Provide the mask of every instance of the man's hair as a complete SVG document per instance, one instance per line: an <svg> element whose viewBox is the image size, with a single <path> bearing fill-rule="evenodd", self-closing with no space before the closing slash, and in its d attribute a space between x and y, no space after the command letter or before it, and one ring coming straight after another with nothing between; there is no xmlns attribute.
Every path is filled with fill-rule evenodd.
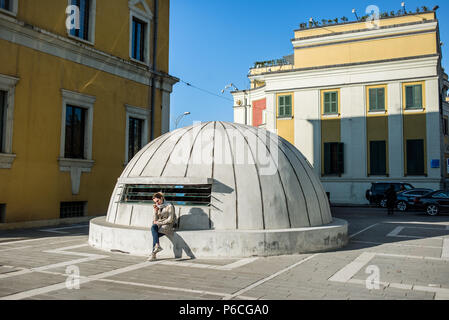
<svg viewBox="0 0 449 320"><path fill-rule="evenodd" d="M160 199L164 199L164 194L161 192L157 192L159 193L155 193L152 198L154 199L155 198Z"/></svg>

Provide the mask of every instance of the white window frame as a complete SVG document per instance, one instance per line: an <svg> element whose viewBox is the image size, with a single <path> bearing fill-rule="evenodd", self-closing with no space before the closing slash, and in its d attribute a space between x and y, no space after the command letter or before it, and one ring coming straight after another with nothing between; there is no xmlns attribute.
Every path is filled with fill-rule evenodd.
<svg viewBox="0 0 449 320"><path fill-rule="evenodd" d="M11 10L7 10L0 8L0 13L4 13L8 15L11 15L16 17L18 12L18 0L11 0L11 6L12 6Z"/></svg>
<svg viewBox="0 0 449 320"><path fill-rule="evenodd" d="M13 133L14 115L15 88L19 80L18 78L13 77L0 74L0 90L7 92L6 103L6 110L4 119L5 123L4 134L5 132L4 141L4 146L3 150L0 150L0 169L10 169L14 160L16 156L12 152Z"/></svg>
<svg viewBox="0 0 449 320"><path fill-rule="evenodd" d="M153 15L146 1L140 0L129 0L128 4L130 11L129 41L129 54L130 60L150 67L150 32L151 30L150 25L153 19ZM146 24L145 33L145 40L144 47L145 45L144 54L144 61L137 60L132 57L133 22L134 17L140 20ZM136 5L140 3L144 6L145 11L139 9Z"/></svg>
<svg viewBox="0 0 449 320"><path fill-rule="evenodd" d="M60 158L60 160L73 160L76 162L91 161L92 159L93 121L95 97L66 90L61 89L62 93L62 107L61 130ZM85 138L84 149L84 159L65 159L65 146L66 124L66 115L67 105L70 105L83 108L87 110L86 117L85 133L84 140Z"/></svg>
<svg viewBox="0 0 449 320"><path fill-rule="evenodd" d="M95 35L96 13L96 0L90 0L89 24L88 36L88 40L86 40L82 38L71 35L69 29L66 29L68 37L75 40L91 45L95 45ZM71 0L67 0L68 2L68 6L71 6ZM65 19L64 22L65 24Z"/></svg>
<svg viewBox="0 0 449 320"><path fill-rule="evenodd" d="M149 142L148 137L148 127L149 123L148 110L144 108L136 107L129 105L125 104L126 114L125 138L125 160L124 165L126 166L128 164L129 154L128 156L129 140L129 119L132 118L143 120L142 141L142 147L146 146Z"/></svg>

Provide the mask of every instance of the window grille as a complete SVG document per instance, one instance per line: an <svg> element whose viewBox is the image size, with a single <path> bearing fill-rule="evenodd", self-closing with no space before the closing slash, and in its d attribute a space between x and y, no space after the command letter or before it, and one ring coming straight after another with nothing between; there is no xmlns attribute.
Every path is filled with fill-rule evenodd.
<svg viewBox="0 0 449 320"><path fill-rule="evenodd" d="M6 204L0 204L0 223L5 223L6 221Z"/></svg>
<svg viewBox="0 0 449 320"><path fill-rule="evenodd" d="M152 196L159 191L163 193L166 201L172 203L176 206L209 206L211 202L212 185L208 184L209 185L126 185L122 197L122 202L127 203L153 203Z"/></svg>
<svg viewBox="0 0 449 320"><path fill-rule="evenodd" d="M86 210L87 202L61 202L60 207L60 218L66 218L81 217L85 216Z"/></svg>

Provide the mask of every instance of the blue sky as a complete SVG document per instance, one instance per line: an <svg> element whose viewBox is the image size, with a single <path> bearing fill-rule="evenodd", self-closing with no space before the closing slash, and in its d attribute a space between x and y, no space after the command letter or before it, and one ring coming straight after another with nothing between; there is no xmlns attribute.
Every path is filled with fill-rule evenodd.
<svg viewBox="0 0 449 320"><path fill-rule="evenodd" d="M294 30L299 28L299 24L308 21L311 16L316 20L340 18L345 16L354 22L353 7L361 17L369 5L376 5L383 11L399 11L402 1L391 0L353 1L342 1L262 0L171 0L170 27L170 74L203 90L199 90L181 82L175 85L171 98L171 128L174 129L174 118L187 111L191 112L190 116L185 117L179 125L181 127L189 125L196 121L233 121L232 97L228 91L221 95L221 90L232 81L239 89L249 88L249 81L246 76L251 66L257 61L276 59L293 53L291 40L294 36ZM425 6L432 8L436 5L441 6L437 13L440 24L441 41L445 43L443 47L443 66L448 72L449 68L449 1L405 0L407 10L415 11L417 7Z"/></svg>

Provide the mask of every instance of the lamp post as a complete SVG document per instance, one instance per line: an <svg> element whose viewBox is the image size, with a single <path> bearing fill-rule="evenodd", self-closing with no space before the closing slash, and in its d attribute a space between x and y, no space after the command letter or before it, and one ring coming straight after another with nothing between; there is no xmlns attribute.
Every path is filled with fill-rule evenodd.
<svg viewBox="0 0 449 320"><path fill-rule="evenodd" d="M405 2L402 2L401 5L403 8L404 15L405 13L406 15L406 11Z"/></svg>
<svg viewBox="0 0 449 320"><path fill-rule="evenodd" d="M189 112L184 112L184 113L177 117L177 119L175 121L175 129L179 128L178 127L178 123L179 124L183 117L192 114Z"/></svg>
<svg viewBox="0 0 449 320"><path fill-rule="evenodd" d="M247 98L248 94L247 90L243 90L244 98L244 104L243 106L245 114L245 124L249 124L248 114L248 102ZM234 89L235 91L239 91L239 90L233 83L229 83L231 84L226 85L224 89L222 90L221 91L222 95L227 89Z"/></svg>
<svg viewBox="0 0 449 320"><path fill-rule="evenodd" d="M352 8L352 12L356 17L357 21L359 21L359 17L358 16L355 7L353 10Z"/></svg>

